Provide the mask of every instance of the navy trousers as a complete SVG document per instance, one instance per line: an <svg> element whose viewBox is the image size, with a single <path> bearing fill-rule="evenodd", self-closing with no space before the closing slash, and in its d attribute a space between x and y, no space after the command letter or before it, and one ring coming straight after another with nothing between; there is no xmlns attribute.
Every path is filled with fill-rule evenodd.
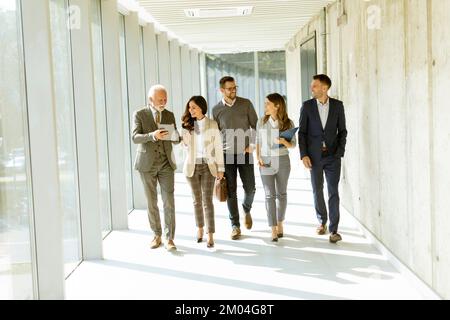
<svg viewBox="0 0 450 320"><path fill-rule="evenodd" d="M340 217L340 210L339 185L341 169L341 159L336 158L332 155L327 155L329 156L322 157L320 161L315 162L311 171L311 179L314 196L314 201L317 218L322 225L327 224L328 220L327 208L326 208L323 189L324 185L324 172L327 181L329 217L330 222L329 227L329 231L332 233L337 233Z"/></svg>

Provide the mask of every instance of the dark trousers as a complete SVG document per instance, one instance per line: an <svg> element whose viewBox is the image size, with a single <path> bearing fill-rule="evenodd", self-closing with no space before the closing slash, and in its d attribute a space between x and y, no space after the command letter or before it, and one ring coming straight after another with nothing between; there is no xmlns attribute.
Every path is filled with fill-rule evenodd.
<svg viewBox="0 0 450 320"><path fill-rule="evenodd" d="M311 171L311 180L313 189L316 214L319 221L324 226L328 221L327 209L325 204L323 188L324 184L324 172L327 181L327 185L329 200L328 198L329 218L330 222L329 229L331 233L336 233L338 230L338 226L340 218L340 211L339 185L341 169L341 159L337 159L332 155L321 158L320 162L313 163L313 167Z"/></svg>
<svg viewBox="0 0 450 320"><path fill-rule="evenodd" d="M241 154L237 155L229 154L224 154L225 164L225 175L227 183L228 195L227 203L229 212L229 217L231 221L232 227L240 227L238 203L237 198L237 174L238 170L242 182L245 194L244 200L242 205L245 213L250 213L252 206L256 190L255 183L253 154Z"/></svg>

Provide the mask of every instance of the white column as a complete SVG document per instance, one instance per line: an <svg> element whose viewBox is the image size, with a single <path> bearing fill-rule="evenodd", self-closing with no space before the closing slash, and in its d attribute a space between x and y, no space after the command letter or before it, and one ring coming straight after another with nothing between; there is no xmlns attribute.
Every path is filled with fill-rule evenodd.
<svg viewBox="0 0 450 320"><path fill-rule="evenodd" d="M175 115L176 122L179 125L182 114L184 111L183 105L182 86L181 66L180 47L178 40L175 39L170 41L170 60L171 82L171 92L172 100L167 103L172 109Z"/></svg>
<svg viewBox="0 0 450 320"><path fill-rule="evenodd" d="M170 59L169 44L167 36L167 33L163 32L158 35L158 56L159 78L159 83L165 86L169 92L168 98L169 100L169 106L172 99L171 93L172 93L171 87L170 64Z"/></svg>
<svg viewBox="0 0 450 320"><path fill-rule="evenodd" d="M56 114L54 100L50 23L49 0L36 0L32 1L22 1L22 12L24 47L26 71L27 93L28 114L33 196L35 243L37 260L38 298L43 299L64 299L64 271L63 248L63 219L61 207L58 170Z"/></svg>
<svg viewBox="0 0 450 320"><path fill-rule="evenodd" d="M193 94L195 95L199 95L201 94L200 81L200 72L199 57L199 53L197 49L192 49L191 52L191 58L192 78L192 84Z"/></svg>
<svg viewBox="0 0 450 320"><path fill-rule="evenodd" d="M151 86L158 83L158 66L157 51L156 36L153 24L148 24L143 28L144 32L144 46L145 58L144 56L145 64L146 83L145 85L147 93Z"/></svg>
<svg viewBox="0 0 450 320"><path fill-rule="evenodd" d="M109 155L110 173L111 204L112 218L112 226L113 230L117 230L128 229L128 213L126 191L126 174L125 159L124 155L126 151L123 134L124 130L123 125L122 99L121 78L120 67L120 52L119 37L120 31L119 16L117 10L117 5L115 1L106 0L102 0L102 16L104 56L104 64L106 100L108 124Z"/></svg>
<svg viewBox="0 0 450 320"><path fill-rule="evenodd" d="M301 74L300 51L300 47L290 50L289 49L289 44L286 49L286 85L288 101L289 105L288 112L290 118L295 120L293 122L297 123L300 116L300 107L296 107L302 105L301 88Z"/></svg>
<svg viewBox="0 0 450 320"><path fill-rule="evenodd" d="M128 84L130 124L130 131L133 127L133 113L145 106L147 102L146 95L143 91L143 82L141 69L145 66L141 66L140 49L140 30L138 14L136 13L131 13L125 17L126 44L127 60L127 70ZM147 202L141 180L137 171L133 170L134 207L137 209L143 209L147 208ZM132 163L134 163L137 146L133 143L131 141Z"/></svg>
<svg viewBox="0 0 450 320"><path fill-rule="evenodd" d="M70 4L79 8L80 15L79 28L75 28L71 30L72 49L74 93L77 133L79 186L80 190L80 202L82 229L82 237L83 257L85 260L102 258L102 231L100 215L99 191L99 172L97 158L97 145L95 97L93 67L93 63L90 24L90 1L78 0L71 0Z"/></svg>
<svg viewBox="0 0 450 320"><path fill-rule="evenodd" d="M255 101L253 101L255 110L257 112L258 116L262 114L260 99L260 87L259 82L260 84L259 75L259 65L258 52L254 52L254 62L255 88Z"/></svg>
<svg viewBox="0 0 450 320"><path fill-rule="evenodd" d="M206 99L208 96L207 79L206 60L206 56L204 52L202 52L199 56L199 69L200 83L200 87L201 95L205 97Z"/></svg>
<svg viewBox="0 0 450 320"><path fill-rule="evenodd" d="M182 72L181 70L182 76L182 90L183 94L182 95L184 103L186 103L189 99L189 98L193 96L192 81L193 76L192 71L190 54L190 50L188 45L185 45L181 47L181 64Z"/></svg>
<svg viewBox="0 0 450 320"><path fill-rule="evenodd" d="M168 102L168 105L174 113L175 119L177 125L177 129L181 132L181 118L185 108L184 104L186 103L183 99L182 82L181 59L181 55L180 46L178 40L174 40L169 41L170 49L170 60L171 82L171 94L172 100ZM183 150L181 144L173 146L173 150L177 166L177 172L181 172L184 163Z"/></svg>

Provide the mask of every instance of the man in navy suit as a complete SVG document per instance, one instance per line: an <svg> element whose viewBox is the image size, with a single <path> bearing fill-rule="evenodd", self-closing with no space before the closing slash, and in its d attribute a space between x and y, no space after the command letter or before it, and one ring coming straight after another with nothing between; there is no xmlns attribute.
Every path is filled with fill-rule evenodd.
<svg viewBox="0 0 450 320"><path fill-rule="evenodd" d="M326 178L329 197L328 205L329 209L329 219L330 243L336 243L343 239L338 233L338 227L340 216L340 210L339 186L341 167L341 158L344 157L347 135L344 107L342 102L328 97L328 92L331 87L332 83L329 77L325 75L315 75L311 87L313 99L304 102L301 110L299 136L299 143L301 158L305 167L311 171L311 179L313 190L316 214L320 224L316 231L320 235L326 235L328 216L323 194L324 174Z"/></svg>

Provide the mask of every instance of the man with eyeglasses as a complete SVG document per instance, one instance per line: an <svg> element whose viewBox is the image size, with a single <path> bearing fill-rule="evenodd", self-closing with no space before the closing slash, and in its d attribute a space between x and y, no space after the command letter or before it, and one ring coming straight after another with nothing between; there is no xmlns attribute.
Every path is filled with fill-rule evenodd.
<svg viewBox="0 0 450 320"><path fill-rule="evenodd" d="M258 117L251 101L237 96L237 87L234 78L227 76L220 79L220 88L223 98L213 109L213 116L219 127L222 133L224 143L225 177L227 182L228 194L227 202L229 213L229 217L233 228L231 236L231 240L238 240L241 235L238 204L237 197L237 176L238 170L244 188L245 194L244 200L242 205L245 216L245 227L250 230L253 224L251 214L251 210L256 190L255 183L253 153L255 145L256 128Z"/></svg>

